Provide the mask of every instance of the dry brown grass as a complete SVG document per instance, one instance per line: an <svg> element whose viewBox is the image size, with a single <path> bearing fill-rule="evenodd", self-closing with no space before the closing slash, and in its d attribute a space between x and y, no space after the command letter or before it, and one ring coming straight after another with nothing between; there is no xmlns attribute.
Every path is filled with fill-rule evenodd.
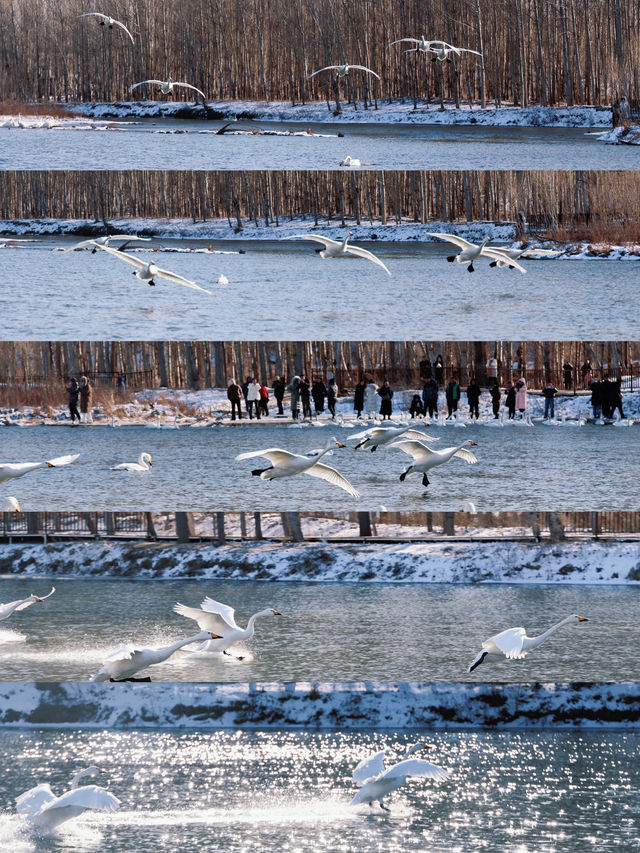
<svg viewBox="0 0 640 853"><path fill-rule="evenodd" d="M55 118L71 118L77 115L70 110L58 104L44 103L40 104L26 103L14 100L5 100L0 103L0 115L14 115L51 116Z"/></svg>
<svg viewBox="0 0 640 853"><path fill-rule="evenodd" d="M635 221L615 222L602 221L593 223L563 228L547 229L536 234L537 238L562 243L583 242L608 245L622 245L630 243L635 244L640 243L640 222Z"/></svg>
<svg viewBox="0 0 640 853"><path fill-rule="evenodd" d="M56 409L67 406L68 397L64 386L59 384L26 388L18 384L0 387L0 409L33 407L36 414L44 416L52 416ZM125 414L122 407L132 399L132 391L119 394L112 389L98 388L93 387L92 406L97 407L106 415Z"/></svg>

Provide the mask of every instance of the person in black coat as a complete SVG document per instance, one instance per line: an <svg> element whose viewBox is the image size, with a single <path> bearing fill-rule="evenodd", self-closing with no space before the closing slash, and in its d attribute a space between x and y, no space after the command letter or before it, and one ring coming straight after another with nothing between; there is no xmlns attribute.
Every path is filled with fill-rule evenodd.
<svg viewBox="0 0 640 853"><path fill-rule="evenodd" d="M302 415L303 419L307 417L310 418L312 417L310 402L310 383L305 373L299 380L299 391L302 410Z"/></svg>
<svg viewBox="0 0 640 853"><path fill-rule="evenodd" d="M274 396L278 406L278 415L284 415L283 402L286 386L286 379L282 376L278 376L273 383Z"/></svg>
<svg viewBox="0 0 640 853"><path fill-rule="evenodd" d="M354 409L357 414L359 419L364 408L364 395L367 382L362 378L355 387L354 394Z"/></svg>
<svg viewBox="0 0 640 853"><path fill-rule="evenodd" d="M600 419L602 415L602 395L601 382L597 379L593 379L590 385L589 389L591 392L591 403L594 421Z"/></svg>
<svg viewBox="0 0 640 853"><path fill-rule="evenodd" d="M604 419L610 419L612 418L615 405L615 400L616 392L614 383L610 379L606 374L601 384L602 412Z"/></svg>
<svg viewBox="0 0 640 853"><path fill-rule="evenodd" d="M334 377L329 382L327 389L327 405L332 417L332 420L335 420L337 389Z"/></svg>
<svg viewBox="0 0 640 853"><path fill-rule="evenodd" d="M419 395L414 393L410 406L409 413L412 418L414 418L425 415L423 404Z"/></svg>
<svg viewBox="0 0 640 853"><path fill-rule="evenodd" d="M68 403L72 426L76 418L79 424L81 419L78 409L78 402L80 390L77 381L74 377L71 377L69 383L66 389L68 396Z"/></svg>
<svg viewBox="0 0 640 853"><path fill-rule="evenodd" d="M542 394L545 400L544 419L554 418L555 410L555 397L558 392L551 382L549 381L542 391Z"/></svg>
<svg viewBox="0 0 640 853"><path fill-rule="evenodd" d="M508 411L508 419L515 419L516 403L516 390L514 384L510 381L505 391L505 401Z"/></svg>
<svg viewBox="0 0 640 853"><path fill-rule="evenodd" d="M431 378L424 384L422 395L423 405L425 414L428 412L430 418L438 415L438 385L435 379Z"/></svg>
<svg viewBox="0 0 640 853"><path fill-rule="evenodd" d="M573 365L567 360L563 365L563 370L564 386L565 390L569 390L572 388L573 378Z"/></svg>
<svg viewBox="0 0 640 853"><path fill-rule="evenodd" d="M466 391L471 418L475 417L477 421L479 417L479 402L481 390L474 376L472 377Z"/></svg>
<svg viewBox="0 0 640 853"><path fill-rule="evenodd" d="M316 416L324 411L324 403L327 390L323 381L319 379L314 382L311 391L311 395L312 395L316 412Z"/></svg>
<svg viewBox="0 0 640 853"><path fill-rule="evenodd" d="M380 414L383 419L390 419L392 412L392 404L393 390L390 388L388 380L385 380L381 388L378 389L377 394L381 397Z"/></svg>
<svg viewBox="0 0 640 853"><path fill-rule="evenodd" d="M492 401L492 408L495 420L499 418L500 407L501 401L501 392L498 384L491 385L490 393Z"/></svg>
<svg viewBox="0 0 640 853"><path fill-rule="evenodd" d="M444 368L442 356L439 354L436 358L435 364L434 366L435 378L438 385L443 385L443 378Z"/></svg>

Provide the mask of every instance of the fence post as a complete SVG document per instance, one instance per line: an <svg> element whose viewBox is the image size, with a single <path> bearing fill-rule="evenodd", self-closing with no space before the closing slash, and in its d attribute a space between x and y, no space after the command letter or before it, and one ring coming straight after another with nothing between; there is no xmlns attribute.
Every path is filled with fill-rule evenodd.
<svg viewBox="0 0 640 853"><path fill-rule="evenodd" d="M601 531L600 529L599 512L591 512L591 521L592 531L594 539L598 539Z"/></svg>
<svg viewBox="0 0 640 853"><path fill-rule="evenodd" d="M217 539L220 543L224 543L226 541L225 528L225 512L216 512L216 521Z"/></svg>
<svg viewBox="0 0 640 853"><path fill-rule="evenodd" d="M370 513L365 511L363 512L358 512L359 534L360 537L372 537L371 520Z"/></svg>
<svg viewBox="0 0 640 853"><path fill-rule="evenodd" d="M145 512L146 523L147 529L147 535L149 538L156 539L157 535L153 519L153 516L151 512Z"/></svg>
<svg viewBox="0 0 640 853"><path fill-rule="evenodd" d="M113 536L115 532L115 513L111 512L105 512L104 515L105 528L107 536Z"/></svg>
<svg viewBox="0 0 640 853"><path fill-rule="evenodd" d="M176 522L177 538L179 542L188 542L193 535L193 523L190 513L182 512L176 512Z"/></svg>
<svg viewBox="0 0 640 853"><path fill-rule="evenodd" d="M261 512L254 512L254 519L255 539L258 540L263 538L261 520Z"/></svg>
<svg viewBox="0 0 640 853"><path fill-rule="evenodd" d="M453 536L455 533L455 513L448 511L444 513L444 518L443 531L445 536Z"/></svg>

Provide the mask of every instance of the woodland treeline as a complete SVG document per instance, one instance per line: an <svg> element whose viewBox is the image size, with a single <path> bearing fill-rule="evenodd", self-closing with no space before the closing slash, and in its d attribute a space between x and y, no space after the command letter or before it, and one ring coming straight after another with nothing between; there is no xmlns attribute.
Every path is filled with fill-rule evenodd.
<svg viewBox="0 0 640 853"><path fill-rule="evenodd" d="M349 62L367 66L377 72L382 80L358 72L347 76L340 99L357 98L372 106L387 98L469 101L480 105L513 102L518 105L608 104L623 94L634 100L640 91L640 4L635 0L181 0L177 3L154 0L104 0L99 10L122 21L133 32L134 45L121 30L99 27L95 19L79 19L77 15L97 10L90 0L0 0L0 98L7 100L112 101L127 98L130 85L146 78L186 80L204 91L208 99L290 100L293 104L326 97L328 106L335 107L335 77L325 74L306 81L309 74L325 65ZM467 53L452 64L431 62L419 53L404 53L405 45L387 46L397 38L423 36L482 52L482 58Z"/></svg>
<svg viewBox="0 0 640 853"><path fill-rule="evenodd" d="M198 221L226 218L233 227L250 231L251 225L273 226L303 215L322 221L387 223L472 220L510 220L537 227L553 228L616 223L630 234L639 224L640 171L439 171L435 170L338 172L334 171L0 171L0 220L53 218L98 220L100 234L110 218L183 218Z"/></svg>
<svg viewBox="0 0 640 853"><path fill-rule="evenodd" d="M38 342L0 341L0 385L29 387L62 383L71 375L88 375L98 385L113 386L118 375L125 375L128 388L187 388L226 387L230 377L241 378L254 375L267 382L282 374L289 380L296 374L325 377L330 370L334 373L340 390L352 389L362 376L370 376L380 382L385 378L404 387L418 387L438 355L442 356L445 380L454 375L464 385L473 374L481 380L486 374L486 362L491 357L497 358L500 383L505 383L514 373L526 375L529 387L540 387L548 378L560 385L563 364L568 361L577 369L588 359L595 375L628 373L640 358L640 342L531 341L527 342L451 341L321 341L270 342L266 341L165 341L143 342L113 341L64 341Z"/></svg>

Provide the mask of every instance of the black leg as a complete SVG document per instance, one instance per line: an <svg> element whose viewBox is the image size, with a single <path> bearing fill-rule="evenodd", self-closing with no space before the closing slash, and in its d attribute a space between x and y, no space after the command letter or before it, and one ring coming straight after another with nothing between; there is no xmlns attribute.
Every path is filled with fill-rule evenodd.
<svg viewBox="0 0 640 853"><path fill-rule="evenodd" d="M497 261L493 261L488 265L491 267L496 267L497 265Z"/></svg>
<svg viewBox="0 0 640 853"><path fill-rule="evenodd" d="M477 668L484 660L487 654L485 651L474 663L470 666L468 671L471 672Z"/></svg>
<svg viewBox="0 0 640 853"><path fill-rule="evenodd" d="M371 452L372 452L376 451L377 447L376 445L375 445L371 447Z"/></svg>
<svg viewBox="0 0 640 853"><path fill-rule="evenodd" d="M473 262L472 264L471 262L467 268L467 271L470 272L474 272Z"/></svg>
<svg viewBox="0 0 640 853"><path fill-rule="evenodd" d="M428 477L426 473L424 473L423 476L422 481L422 485L426 487L429 485L429 481Z"/></svg>
<svg viewBox="0 0 640 853"><path fill-rule="evenodd" d="M447 261L450 263L454 262L456 257L455 255L451 256L447 256Z"/></svg>

